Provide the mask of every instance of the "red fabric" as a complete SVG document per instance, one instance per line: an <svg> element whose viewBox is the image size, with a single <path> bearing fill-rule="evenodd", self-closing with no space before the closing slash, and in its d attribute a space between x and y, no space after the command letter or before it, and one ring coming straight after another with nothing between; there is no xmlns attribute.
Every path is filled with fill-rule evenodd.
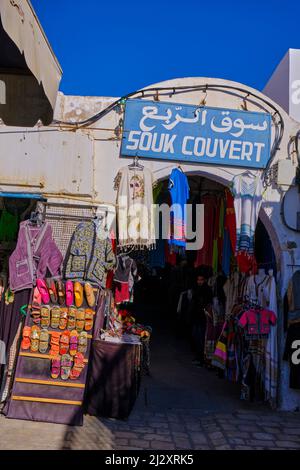
<svg viewBox="0 0 300 470"><path fill-rule="evenodd" d="M202 249L198 250L196 259L195 263L195 267L202 265L212 266L213 254L213 244L215 229L216 202L216 198L212 195L208 195L203 197L202 202L204 205L204 244Z"/></svg>
<svg viewBox="0 0 300 470"><path fill-rule="evenodd" d="M107 272L106 288L108 289L112 289L113 285L114 270L111 270ZM112 247L114 254L116 254L117 248L116 238L114 233L115 232L111 231L110 236Z"/></svg>
<svg viewBox="0 0 300 470"><path fill-rule="evenodd" d="M117 282L115 282L115 303L118 304L129 301L130 299L129 287L129 283Z"/></svg>
<svg viewBox="0 0 300 470"><path fill-rule="evenodd" d="M269 334L270 330L270 324L275 325L276 323L276 316L274 312L266 309L262 310L251 309L243 313L239 321L239 325L244 328L247 326L247 333L250 335L258 335L260 334L265 335Z"/></svg>
<svg viewBox="0 0 300 470"><path fill-rule="evenodd" d="M176 266L177 260L177 258L176 253L171 253L170 250L168 242L166 242L165 245L165 262L174 266Z"/></svg>
<svg viewBox="0 0 300 470"><path fill-rule="evenodd" d="M236 253L236 219L234 207L234 198L230 191L227 188L225 191L226 205L225 220L224 229L228 229L233 253Z"/></svg>
<svg viewBox="0 0 300 470"><path fill-rule="evenodd" d="M255 257L244 252L240 252L237 256L237 261L240 272L245 273L249 273L256 274L257 272L257 263Z"/></svg>

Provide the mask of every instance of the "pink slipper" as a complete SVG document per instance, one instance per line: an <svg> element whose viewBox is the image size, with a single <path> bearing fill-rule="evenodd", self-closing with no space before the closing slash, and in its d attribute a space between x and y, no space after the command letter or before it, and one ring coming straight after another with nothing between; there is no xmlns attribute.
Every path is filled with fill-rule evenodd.
<svg viewBox="0 0 300 470"><path fill-rule="evenodd" d="M72 281L67 281L65 286L65 290L66 306L70 306L73 305L74 299L74 290Z"/></svg>
<svg viewBox="0 0 300 470"><path fill-rule="evenodd" d="M47 286L45 281L41 279L37 279L36 285L37 284L38 291L40 292L43 304L49 304L50 300L50 296L48 291Z"/></svg>
<svg viewBox="0 0 300 470"><path fill-rule="evenodd" d="M42 301L42 298L40 293L37 287L35 287L34 290L33 294L32 307L34 307L36 309L40 309Z"/></svg>

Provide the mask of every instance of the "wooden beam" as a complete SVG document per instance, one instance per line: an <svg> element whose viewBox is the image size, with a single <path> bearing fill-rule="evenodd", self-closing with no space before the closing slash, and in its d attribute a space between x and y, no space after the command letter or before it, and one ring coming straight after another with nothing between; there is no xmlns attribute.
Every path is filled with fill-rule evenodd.
<svg viewBox="0 0 300 470"><path fill-rule="evenodd" d="M65 381L63 382L57 381L45 380L22 378L16 378L15 380L16 382L34 384L46 385L59 386L68 387L81 388L85 388L84 384L69 382Z"/></svg>
<svg viewBox="0 0 300 470"><path fill-rule="evenodd" d="M33 397L29 396L19 396L13 395L12 398L13 400L20 401L40 402L44 403L61 404L77 405L80 406L82 405L82 401L78 401L66 400L50 398Z"/></svg>

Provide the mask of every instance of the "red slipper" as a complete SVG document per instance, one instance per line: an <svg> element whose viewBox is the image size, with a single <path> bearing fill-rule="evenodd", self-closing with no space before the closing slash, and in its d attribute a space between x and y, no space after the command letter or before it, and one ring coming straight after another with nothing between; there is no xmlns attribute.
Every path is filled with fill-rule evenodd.
<svg viewBox="0 0 300 470"><path fill-rule="evenodd" d="M41 279L37 279L37 287L41 295L42 301L45 304L49 304L50 300L50 298L46 283L45 281Z"/></svg>

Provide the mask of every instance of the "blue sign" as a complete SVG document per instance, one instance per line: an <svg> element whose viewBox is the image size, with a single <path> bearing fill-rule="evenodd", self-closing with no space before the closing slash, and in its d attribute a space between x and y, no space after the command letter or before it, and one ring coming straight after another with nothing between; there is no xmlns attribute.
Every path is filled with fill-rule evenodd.
<svg viewBox="0 0 300 470"><path fill-rule="evenodd" d="M193 162L205 164L227 165L252 168L265 168L270 157L271 123L271 115L266 113L242 111L228 109L187 105L134 99L129 99L126 104L123 136L121 150L121 156L137 156L145 158Z"/></svg>

